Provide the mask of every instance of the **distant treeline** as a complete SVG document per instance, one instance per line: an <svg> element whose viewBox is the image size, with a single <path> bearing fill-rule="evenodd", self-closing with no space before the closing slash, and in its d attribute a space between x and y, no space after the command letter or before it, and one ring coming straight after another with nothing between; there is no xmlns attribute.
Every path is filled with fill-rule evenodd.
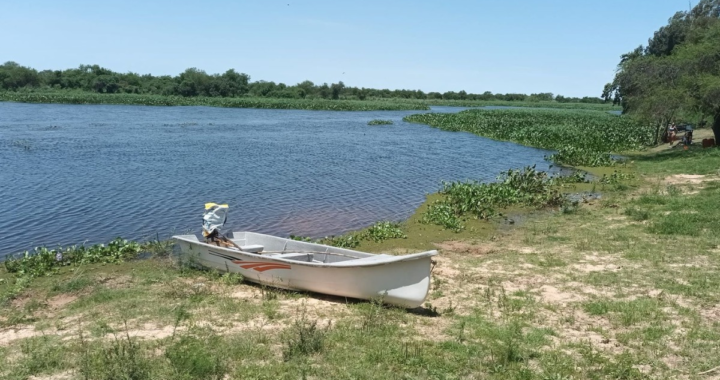
<svg viewBox="0 0 720 380"><path fill-rule="evenodd" d="M176 76L154 76L150 74L120 73L95 65L81 65L77 68L62 70L46 70L40 71L11 62L7 62L0 66L0 91L14 91L27 89L79 90L97 93L124 94L140 94L191 97L242 97L246 96L257 97L297 99L315 98L330 99L348 99L357 100L390 98L405 99L439 100L522 101L555 101L565 103L604 103L604 99L593 97L573 98L550 93L524 94L494 94L488 91L481 94L472 94L465 91L431 92L426 93L420 90L398 90L363 88L346 86L343 82L319 85L307 80L292 86L263 80L251 82L249 75L231 69L222 74L209 74L196 68L190 68Z"/></svg>

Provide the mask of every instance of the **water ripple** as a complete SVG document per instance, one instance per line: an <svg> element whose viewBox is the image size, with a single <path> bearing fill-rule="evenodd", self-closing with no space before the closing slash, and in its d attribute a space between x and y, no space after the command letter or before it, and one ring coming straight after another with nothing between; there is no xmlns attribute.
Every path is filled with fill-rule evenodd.
<svg viewBox="0 0 720 380"><path fill-rule="evenodd" d="M14 232L0 236L0 257L38 246L104 242L119 236L136 239L176 232L199 231L203 203L209 201L228 202L231 206L228 229L246 229L284 236L292 234L316 237L339 234L385 219L396 220L407 218L423 201L426 194L437 190L441 180L493 180L501 170L536 164L540 170L548 167L543 158L546 151L481 138L467 133L454 133L402 122L402 117L417 111L340 112L173 107L54 105L0 103L0 230ZM394 120L395 126L370 128L366 123L375 118ZM30 148L19 147L14 141L24 141ZM439 108L434 111L453 112L457 109Z"/></svg>

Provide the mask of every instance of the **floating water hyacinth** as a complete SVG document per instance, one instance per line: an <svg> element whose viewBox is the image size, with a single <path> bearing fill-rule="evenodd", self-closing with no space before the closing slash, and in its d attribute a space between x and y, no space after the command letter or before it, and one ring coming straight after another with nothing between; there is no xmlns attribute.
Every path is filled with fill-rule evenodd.
<svg viewBox="0 0 720 380"><path fill-rule="evenodd" d="M368 125L392 125L393 123L393 121L391 120L387 120L375 119L368 122Z"/></svg>
<svg viewBox="0 0 720 380"><path fill-rule="evenodd" d="M421 123L449 131L464 131L499 140L511 141L535 147L557 150L558 153L547 157L553 161L562 164L584 166L606 166L614 163L608 153L642 149L652 144L654 140L654 128L649 125L643 125L630 118L599 111L573 110L513 109L509 110L469 110L454 114L445 114L433 113L412 115L404 118L407 122Z"/></svg>

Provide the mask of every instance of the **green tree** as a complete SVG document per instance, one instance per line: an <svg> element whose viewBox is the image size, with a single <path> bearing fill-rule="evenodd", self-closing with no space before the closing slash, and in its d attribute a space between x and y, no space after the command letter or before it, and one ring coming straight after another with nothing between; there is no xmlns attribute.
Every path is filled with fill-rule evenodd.
<svg viewBox="0 0 720 380"><path fill-rule="evenodd" d="M0 66L0 88L8 90L16 90L23 87L35 87L40 83L40 79L36 70L22 66L15 62L9 61Z"/></svg>
<svg viewBox="0 0 720 380"><path fill-rule="evenodd" d="M604 87L603 98L622 104L624 112L635 115L656 123L659 136L664 126L680 114L690 115L697 114L713 117L712 126L716 141L720 140L720 0L702 0L688 12L678 12L669 21L667 26L660 28L649 41L647 49L640 47L622 56L614 81Z"/></svg>

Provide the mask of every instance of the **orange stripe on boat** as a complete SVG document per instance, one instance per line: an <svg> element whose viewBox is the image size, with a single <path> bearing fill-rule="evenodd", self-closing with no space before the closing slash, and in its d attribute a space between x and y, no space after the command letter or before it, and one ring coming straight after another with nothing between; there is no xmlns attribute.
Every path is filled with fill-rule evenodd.
<svg viewBox="0 0 720 380"><path fill-rule="evenodd" d="M263 272L268 270L277 269L291 269L290 265L286 264L277 263L269 262L251 262L239 260L233 260L233 263L237 264L244 269L252 269L259 272Z"/></svg>
<svg viewBox="0 0 720 380"><path fill-rule="evenodd" d="M272 263L241 263L237 265L239 265L244 268L247 269L248 269L260 266L268 265L272 265Z"/></svg>
<svg viewBox="0 0 720 380"><path fill-rule="evenodd" d="M277 265L275 266L266 266L253 268L253 270L260 272L263 272L268 270L277 269L290 269L290 266L288 265Z"/></svg>

